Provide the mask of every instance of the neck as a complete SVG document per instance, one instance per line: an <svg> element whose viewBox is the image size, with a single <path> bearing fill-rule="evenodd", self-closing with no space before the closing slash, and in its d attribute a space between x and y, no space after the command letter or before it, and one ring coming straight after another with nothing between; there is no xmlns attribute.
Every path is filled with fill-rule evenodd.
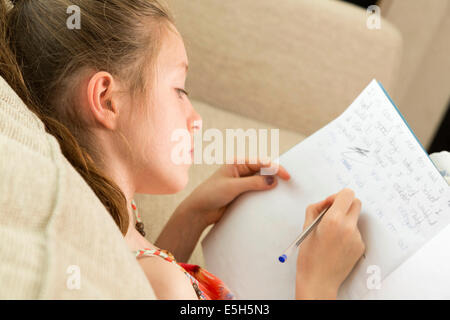
<svg viewBox="0 0 450 320"><path fill-rule="evenodd" d="M120 164L120 162L115 163L111 161L102 169L105 174L118 186L123 193L126 199L129 219L128 232L133 229L136 222L136 219L132 207L131 202L134 198L135 194L135 186L134 181L131 174L125 165Z"/></svg>
<svg viewBox="0 0 450 320"><path fill-rule="evenodd" d="M123 157L123 153L119 152L115 146L111 141L109 134L101 131L96 133L96 135L98 140L96 144L98 146L97 150L92 153L92 155L98 165L106 176L110 178L120 189L123 193L126 199L129 219L129 223L127 233L128 234L130 230L133 230L136 222L133 209L132 210L131 202L134 198L136 187L132 167L132 158ZM104 155L109 155L106 157L102 156Z"/></svg>

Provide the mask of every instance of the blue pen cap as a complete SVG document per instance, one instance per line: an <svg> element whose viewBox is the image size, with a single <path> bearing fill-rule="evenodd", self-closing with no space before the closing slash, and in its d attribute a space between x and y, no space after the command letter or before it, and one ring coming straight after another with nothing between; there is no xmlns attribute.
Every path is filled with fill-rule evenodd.
<svg viewBox="0 0 450 320"><path fill-rule="evenodd" d="M279 255L279 260L282 264L283 263L287 260L287 256L284 254L280 256Z"/></svg>

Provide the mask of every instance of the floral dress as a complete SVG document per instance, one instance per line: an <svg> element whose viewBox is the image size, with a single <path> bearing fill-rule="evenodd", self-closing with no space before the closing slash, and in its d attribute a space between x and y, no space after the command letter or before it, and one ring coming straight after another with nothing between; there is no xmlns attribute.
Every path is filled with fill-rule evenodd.
<svg viewBox="0 0 450 320"><path fill-rule="evenodd" d="M189 279L196 293L199 300L230 300L234 299L234 295L231 292L221 280L201 267L197 265L177 262L172 254L166 250L146 249L135 251L136 258L149 257L158 257L176 265L184 272ZM141 218L133 199L132 203L132 207L135 213L137 224L143 225L142 224Z"/></svg>

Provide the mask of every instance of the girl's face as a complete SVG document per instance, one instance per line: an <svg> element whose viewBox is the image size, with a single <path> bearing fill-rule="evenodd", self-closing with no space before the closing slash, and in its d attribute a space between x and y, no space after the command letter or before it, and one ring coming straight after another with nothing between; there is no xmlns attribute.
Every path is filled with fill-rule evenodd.
<svg viewBox="0 0 450 320"><path fill-rule="evenodd" d="M156 79L154 88L149 88L153 95L147 99L142 109L136 111L136 106L130 105L130 122L123 125L123 129L133 150L134 157L132 170L137 193L162 194L176 193L184 188L188 181L188 170L192 161L190 152L193 147L193 133L201 118L194 109L184 91L188 65L188 60L184 44L180 35L176 32L169 31L164 37L156 66ZM180 145L184 145L188 153L188 161L178 164L173 160L173 155L179 155ZM180 129L184 131L189 139L172 141L172 134Z"/></svg>

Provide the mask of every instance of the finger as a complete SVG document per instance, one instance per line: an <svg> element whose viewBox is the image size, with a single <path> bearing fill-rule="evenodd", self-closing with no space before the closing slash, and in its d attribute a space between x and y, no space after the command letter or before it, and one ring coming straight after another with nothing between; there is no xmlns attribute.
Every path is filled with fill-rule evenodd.
<svg viewBox="0 0 450 320"><path fill-rule="evenodd" d="M277 175L284 180L289 180L291 177L285 168L279 164L275 162L273 162L269 159L262 159L234 158L234 164L237 168L239 172L240 176L247 176L252 175L259 172L263 168L267 168L267 172L263 175Z"/></svg>
<svg viewBox="0 0 450 320"><path fill-rule="evenodd" d="M288 181L291 177L290 175L285 168L281 165L279 165L278 170L278 171L277 175L284 180Z"/></svg>
<svg viewBox="0 0 450 320"><path fill-rule="evenodd" d="M249 191L253 191L266 190L274 188L277 184L277 180L275 176L265 176L255 175L253 176L237 178L232 178L231 180L232 188L239 194Z"/></svg>
<svg viewBox="0 0 450 320"><path fill-rule="evenodd" d="M239 163L237 163L238 159L236 159L236 162L238 167L244 169L242 170L250 171L254 173L259 172L261 168L271 167L271 163L270 160L266 159L256 159L252 158L252 159L245 158Z"/></svg>
<svg viewBox="0 0 450 320"><path fill-rule="evenodd" d="M307 207L306 212L306 214L304 226L305 227L309 226L321 213L332 205L336 197L336 194L333 194L322 201L311 205Z"/></svg>
<svg viewBox="0 0 450 320"><path fill-rule="evenodd" d="M362 205L361 201L357 198L355 198L351 205L347 214L347 215L349 219L349 223L356 227L360 214L362 206Z"/></svg>
<svg viewBox="0 0 450 320"><path fill-rule="evenodd" d="M240 177L245 176L249 176L259 172L261 167L266 166L267 166L267 164L259 162L258 161L258 160L253 159L249 160L248 158L244 159L238 163L238 159L235 159L235 163L234 166L238 169Z"/></svg>
<svg viewBox="0 0 450 320"><path fill-rule="evenodd" d="M349 209L352 204L355 197L355 195L354 191L348 188L344 188L346 189L341 190L336 196L335 200L332 205L330 210L330 214L326 216L332 217L332 215L339 219L345 218L346 215Z"/></svg>
<svg viewBox="0 0 450 320"><path fill-rule="evenodd" d="M277 175L282 179L288 181L291 177L290 175L284 167L278 164L270 164L267 166L262 167L265 168L271 168L266 171L266 174L262 168L261 170L261 175Z"/></svg>
<svg viewBox="0 0 450 320"><path fill-rule="evenodd" d="M247 165L252 171L257 172L261 170L261 168L271 168L274 170L270 170L270 175L278 175L281 179L285 180L289 180L291 177L289 173L287 171L283 166L276 162L272 162L270 159L260 160L257 160L257 163L250 163L250 161Z"/></svg>

